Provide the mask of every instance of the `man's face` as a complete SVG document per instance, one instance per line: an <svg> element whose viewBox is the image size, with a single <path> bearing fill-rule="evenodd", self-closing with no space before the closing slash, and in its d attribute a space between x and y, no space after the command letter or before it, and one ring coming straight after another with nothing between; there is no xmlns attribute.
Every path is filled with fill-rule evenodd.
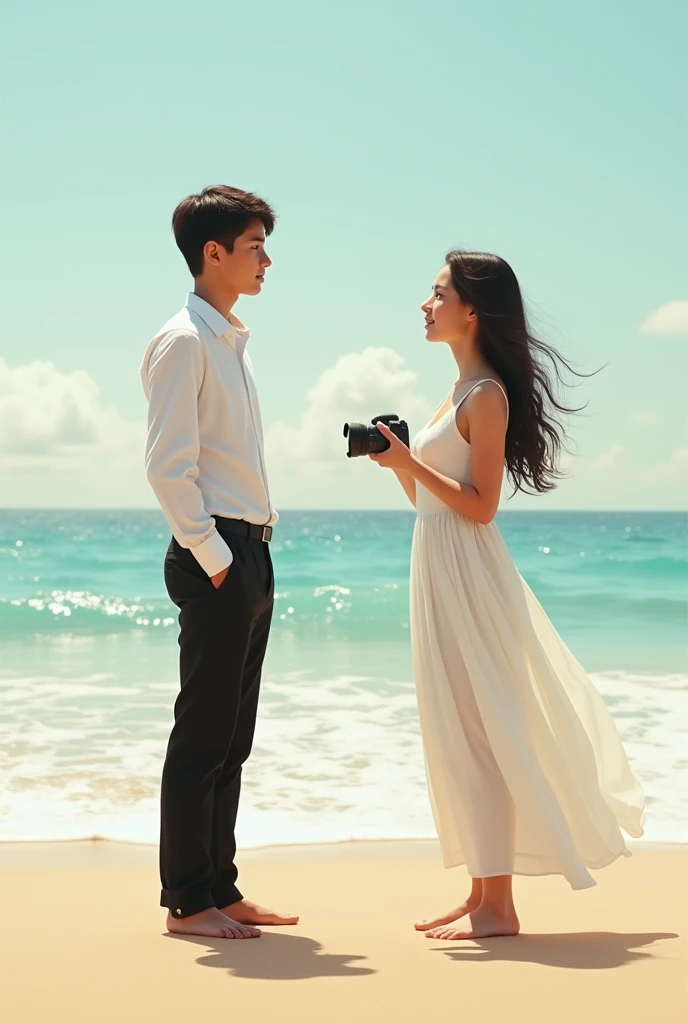
<svg viewBox="0 0 688 1024"><path fill-rule="evenodd" d="M205 249L206 265L210 264L214 271L220 275L227 289L238 294L255 295L260 292L263 284L266 270L271 265L271 261L265 250L265 231L261 220L256 220L235 240L232 253L228 252L220 243L208 242Z"/></svg>

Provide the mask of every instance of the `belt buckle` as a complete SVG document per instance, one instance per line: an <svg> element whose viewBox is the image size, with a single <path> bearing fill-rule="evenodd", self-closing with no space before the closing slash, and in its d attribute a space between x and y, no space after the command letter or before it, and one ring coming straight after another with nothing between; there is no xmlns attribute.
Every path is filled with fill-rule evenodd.
<svg viewBox="0 0 688 1024"><path fill-rule="evenodd" d="M262 540L265 542L270 542L272 535L272 527L268 526L263 526Z"/></svg>

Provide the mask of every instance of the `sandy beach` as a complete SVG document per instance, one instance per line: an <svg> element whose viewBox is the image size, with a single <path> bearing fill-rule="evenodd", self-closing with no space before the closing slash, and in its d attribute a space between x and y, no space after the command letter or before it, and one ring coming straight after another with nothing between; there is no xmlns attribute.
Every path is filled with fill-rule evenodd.
<svg viewBox="0 0 688 1024"><path fill-rule="evenodd" d="M686 883L688 847L633 846L635 855L600 872L596 889L573 893L560 877L516 880L516 892L524 933L517 938L443 943L414 932L413 921L450 907L468 885L464 870L444 871L434 842L353 843L246 850L240 857L242 885L246 896L302 915L298 927L265 930L262 939L243 942L176 938L164 932L164 913L158 906L156 848L96 841L79 843L0 845L0 883L3 912L3 1020L11 1024L49 1020L58 1024L240 1019L305 1022L446 1020L555 1022L682 1022L686 1020Z"/></svg>

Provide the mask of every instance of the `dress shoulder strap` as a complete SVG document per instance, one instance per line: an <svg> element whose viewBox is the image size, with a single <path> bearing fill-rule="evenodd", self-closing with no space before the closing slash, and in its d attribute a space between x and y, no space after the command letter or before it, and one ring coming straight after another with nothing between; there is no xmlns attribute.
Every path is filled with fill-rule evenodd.
<svg viewBox="0 0 688 1024"><path fill-rule="evenodd" d="M507 410L507 420L509 413L509 404L508 397L505 390L501 384L492 378L485 378L474 383L469 389L454 406L454 414L465 400L472 392L477 387L481 384L487 382L495 383L501 390L506 402Z"/></svg>

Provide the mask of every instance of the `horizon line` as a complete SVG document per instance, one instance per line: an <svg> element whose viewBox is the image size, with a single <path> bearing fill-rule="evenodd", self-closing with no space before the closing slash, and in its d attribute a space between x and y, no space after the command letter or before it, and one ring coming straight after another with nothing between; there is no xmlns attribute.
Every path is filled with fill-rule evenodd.
<svg viewBox="0 0 688 1024"><path fill-rule="evenodd" d="M501 513L530 514L569 514L576 513L589 514L610 513L679 514L688 515L688 509L664 508L645 508L623 507L621 508L586 508L542 509L506 508L498 510L497 515ZM147 506L0 506L0 512L123 512L155 512L162 515L162 511L158 508ZM388 513L402 512L414 515L413 509L368 507L346 508L299 507L283 506L280 512L299 512L303 513L316 512L349 512Z"/></svg>

